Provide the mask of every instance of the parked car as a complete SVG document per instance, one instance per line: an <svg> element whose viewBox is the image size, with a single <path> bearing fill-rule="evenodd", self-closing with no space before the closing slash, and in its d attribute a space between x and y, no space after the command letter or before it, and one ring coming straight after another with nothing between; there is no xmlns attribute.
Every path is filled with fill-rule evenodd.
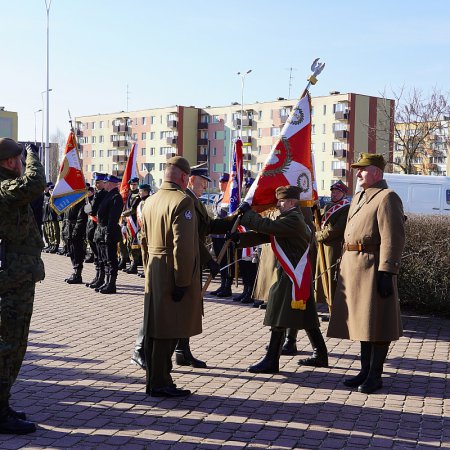
<svg viewBox="0 0 450 450"><path fill-rule="evenodd" d="M205 193L207 194L202 194L199 198L200 201L207 206L208 205L212 205L217 197L218 194L210 193L211 194Z"/></svg>

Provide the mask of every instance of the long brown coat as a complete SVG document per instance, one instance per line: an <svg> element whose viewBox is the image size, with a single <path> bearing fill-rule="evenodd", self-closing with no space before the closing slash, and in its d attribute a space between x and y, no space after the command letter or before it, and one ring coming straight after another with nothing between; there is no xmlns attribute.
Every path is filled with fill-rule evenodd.
<svg viewBox="0 0 450 450"><path fill-rule="evenodd" d="M142 243L147 246L148 260L146 270L145 303L144 309L145 319L145 332L146 338L155 338L166 339L190 337L202 333L202 308L200 278L200 263L197 219L193 202L175 183L164 182L158 192L146 200L142 213ZM175 286L188 288L180 302L174 302L171 297Z"/></svg>
<svg viewBox="0 0 450 450"><path fill-rule="evenodd" d="M316 232L316 238L317 242L322 242L324 250L325 264L328 275L328 284L327 291L330 290L332 298L336 289L338 268L335 264L342 254L342 247L344 236L344 232L346 225L349 209L349 204L336 211L328 220L324 228ZM326 299L321 274L319 259L317 257L315 280L315 298L317 303L326 303ZM325 206L324 214L335 204L331 203Z"/></svg>
<svg viewBox="0 0 450 450"><path fill-rule="evenodd" d="M402 334L402 328L397 287L397 276L405 240L403 206L401 201L396 193L388 189L386 181L382 180L365 190L366 202L361 205L360 198L362 194L356 194L351 202L346 229L344 234L345 244L362 244L378 247L378 250L368 252L344 251L341 262L337 287L327 335L331 337L373 342L397 340ZM394 294L387 298L382 298L377 291L377 280L378 270L394 274Z"/></svg>
<svg viewBox="0 0 450 450"><path fill-rule="evenodd" d="M311 234L305 223L303 216L299 209L295 209L282 213L274 220L263 218L250 210L242 216L241 224L259 233L245 233L241 241L242 247L265 242L269 239L269 235L275 236L280 246L292 264L296 266L309 245ZM319 326L315 304L311 297L306 304L306 310L291 309L292 293L292 282L282 267L277 263L276 277L269 291L267 308L263 324L275 328L285 328L308 329L315 328Z"/></svg>

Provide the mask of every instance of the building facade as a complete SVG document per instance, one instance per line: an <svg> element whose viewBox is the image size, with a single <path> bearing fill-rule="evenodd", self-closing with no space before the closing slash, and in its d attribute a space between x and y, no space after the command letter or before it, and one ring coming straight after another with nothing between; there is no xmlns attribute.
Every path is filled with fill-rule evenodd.
<svg viewBox="0 0 450 450"><path fill-rule="evenodd" d="M0 105L0 137L7 137L15 140L16 142L18 139L18 116L16 112L6 111L4 107Z"/></svg>
<svg viewBox="0 0 450 450"><path fill-rule="evenodd" d="M279 99L275 101L242 105L235 103L230 105L200 108L183 106L76 117L78 139L86 180L91 181L94 172L106 172L121 176L125 168L126 162L132 143L138 142L137 164L141 178L151 184L153 188L158 188L163 179L163 172L167 159L175 155L181 155L187 158L191 164L207 163L213 180L211 188L216 190L221 172L229 171L232 140L240 135L244 145L244 165L253 177L260 171L272 147L276 142L289 115L297 100ZM381 102L389 102L389 110L393 111L394 101L352 93L334 92L327 96L312 98L312 151L314 155L319 195L328 195L330 185L340 179L354 191L355 179L350 167L361 152L379 152L392 160L393 154L393 118L381 113Z"/></svg>

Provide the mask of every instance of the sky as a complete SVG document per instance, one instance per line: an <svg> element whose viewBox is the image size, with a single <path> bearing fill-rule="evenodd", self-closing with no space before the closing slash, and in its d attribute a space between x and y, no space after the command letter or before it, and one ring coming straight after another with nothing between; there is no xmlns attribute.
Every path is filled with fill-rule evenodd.
<svg viewBox="0 0 450 450"><path fill-rule="evenodd" d="M312 96L327 95L331 91L376 95L404 88L420 88L427 94L433 87L450 92L450 2L446 0L410 1L323 0L319 1L289 0L224 0L220 3L197 0L156 1L152 0L52 0L50 11L49 67L50 107L50 137L59 129L65 134L69 132L68 109L75 116L124 111L128 111L177 105L196 106L221 106L241 101L241 79L236 72L253 71L245 77L244 103L273 101L280 97L288 98L290 67L292 72L291 98L298 97L304 89L312 61L317 57L326 64L317 84L311 89ZM47 20L45 0L0 0L0 105L19 114L19 140L34 140L36 127L38 141L41 135L42 113L38 109L45 109L46 71L46 38Z"/></svg>

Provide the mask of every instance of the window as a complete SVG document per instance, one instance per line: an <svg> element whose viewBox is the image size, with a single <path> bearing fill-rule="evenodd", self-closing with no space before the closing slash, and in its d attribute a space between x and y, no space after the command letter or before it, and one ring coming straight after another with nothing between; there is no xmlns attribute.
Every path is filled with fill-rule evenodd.
<svg viewBox="0 0 450 450"><path fill-rule="evenodd" d="M203 123L209 123L209 115L207 114L202 114L200 118L200 122Z"/></svg>
<svg viewBox="0 0 450 450"><path fill-rule="evenodd" d="M321 185L321 189L324 190L325 188L325 182L322 178Z"/></svg>
<svg viewBox="0 0 450 450"><path fill-rule="evenodd" d="M146 125L146 117L142 117L141 119L141 123L142 125Z"/></svg>
<svg viewBox="0 0 450 450"><path fill-rule="evenodd" d="M278 127L271 127L271 136L274 137L278 137L280 134L280 128Z"/></svg>
<svg viewBox="0 0 450 450"><path fill-rule="evenodd" d="M160 134L160 139L165 139L171 137L173 137L173 131L161 131Z"/></svg>
<svg viewBox="0 0 450 450"><path fill-rule="evenodd" d="M96 123L94 122L91 123L91 128L94 129L96 128Z"/></svg>
<svg viewBox="0 0 450 450"><path fill-rule="evenodd" d="M258 128L258 138L261 138L262 136L262 128Z"/></svg>
<svg viewBox="0 0 450 450"><path fill-rule="evenodd" d="M219 116L217 115L213 115L212 118L212 123L218 123L219 121Z"/></svg>
<svg viewBox="0 0 450 450"><path fill-rule="evenodd" d="M154 140L155 138L155 132L150 132L150 140Z"/></svg>
<svg viewBox="0 0 450 450"><path fill-rule="evenodd" d="M258 172L262 170L263 165L264 164L260 162L258 163L257 164L257 170Z"/></svg>
<svg viewBox="0 0 450 450"><path fill-rule="evenodd" d="M104 121L100 121L99 124L99 128L102 128L100 129L104 128Z"/></svg>
<svg viewBox="0 0 450 450"><path fill-rule="evenodd" d="M260 144L257 148L257 151L258 155L261 155L262 149L261 145Z"/></svg>
<svg viewBox="0 0 450 450"><path fill-rule="evenodd" d="M137 133L132 133L131 136L131 140L132 140L136 141L138 138L138 137Z"/></svg>
<svg viewBox="0 0 450 450"><path fill-rule="evenodd" d="M141 140L145 140L146 138L146 132L142 132L141 135Z"/></svg>
<svg viewBox="0 0 450 450"><path fill-rule="evenodd" d="M99 171L102 172L103 172L104 168L104 165L103 164L99 164Z"/></svg>
<svg viewBox="0 0 450 450"><path fill-rule="evenodd" d="M99 156L100 158L104 157L104 150L100 150L99 152Z"/></svg>
<svg viewBox="0 0 450 450"><path fill-rule="evenodd" d="M175 150L171 147L160 147L159 153L160 155L164 155L169 153L173 153Z"/></svg>
<svg viewBox="0 0 450 450"><path fill-rule="evenodd" d="M325 163L323 160L321 163L321 171L324 172L325 170Z"/></svg>
<svg viewBox="0 0 450 450"><path fill-rule="evenodd" d="M91 143L96 143L96 136L91 136Z"/></svg>
<svg viewBox="0 0 450 450"><path fill-rule="evenodd" d="M311 127L311 132L314 136L315 132L315 124L312 124Z"/></svg>
<svg viewBox="0 0 450 450"><path fill-rule="evenodd" d="M311 109L311 116L314 115L314 106L312 106Z"/></svg>
<svg viewBox="0 0 450 450"><path fill-rule="evenodd" d="M170 121L174 121L178 119L178 115L175 113L171 113L167 115L167 120Z"/></svg>
<svg viewBox="0 0 450 450"><path fill-rule="evenodd" d="M327 107L326 105L323 105L323 115L326 115Z"/></svg>
<svg viewBox="0 0 450 450"><path fill-rule="evenodd" d="M325 152L326 150L326 143L324 143L326 142L322 143L322 152Z"/></svg>
<svg viewBox="0 0 450 450"><path fill-rule="evenodd" d="M166 163L159 163L159 170L161 171L165 170Z"/></svg>
<svg viewBox="0 0 450 450"><path fill-rule="evenodd" d="M155 147L151 147L150 150L150 154L151 156L155 155Z"/></svg>
<svg viewBox="0 0 450 450"><path fill-rule="evenodd" d="M99 137L99 143L104 143L104 137L105 136L101 135Z"/></svg>
<svg viewBox="0 0 450 450"><path fill-rule="evenodd" d="M325 134L326 134L326 124L323 124L322 127L322 133Z"/></svg>
<svg viewBox="0 0 450 450"><path fill-rule="evenodd" d="M311 152L314 152L315 150L315 144L313 143L311 143Z"/></svg>
<svg viewBox="0 0 450 450"><path fill-rule="evenodd" d="M225 169L226 167L224 163L215 163L213 167L213 171L216 173L226 172L225 171Z"/></svg>
<svg viewBox="0 0 450 450"><path fill-rule="evenodd" d="M346 168L346 164L345 161L332 161L331 164L331 169L344 169Z"/></svg>
<svg viewBox="0 0 450 450"><path fill-rule="evenodd" d="M95 164L92 164L91 166L91 170L92 172L96 170L96 168Z"/></svg>
<svg viewBox="0 0 450 450"><path fill-rule="evenodd" d="M156 122L156 116L151 116L150 118L150 122L151 124L155 124Z"/></svg>
<svg viewBox="0 0 450 450"><path fill-rule="evenodd" d="M217 155L217 148L215 147L213 147L212 155L215 156Z"/></svg>
<svg viewBox="0 0 450 450"><path fill-rule="evenodd" d="M263 116L263 113L261 109L259 112L258 110L258 120L261 120Z"/></svg>
<svg viewBox="0 0 450 450"><path fill-rule="evenodd" d="M141 148L141 155L144 156L146 155L146 148Z"/></svg>

